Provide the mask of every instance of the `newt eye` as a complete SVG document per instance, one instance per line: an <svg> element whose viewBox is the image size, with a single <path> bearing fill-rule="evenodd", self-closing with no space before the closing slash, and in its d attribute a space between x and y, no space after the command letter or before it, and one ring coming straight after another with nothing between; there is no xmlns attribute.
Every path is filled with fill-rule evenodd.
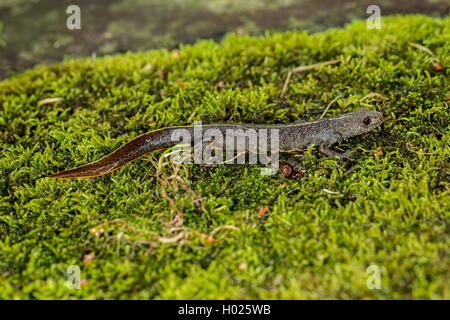
<svg viewBox="0 0 450 320"><path fill-rule="evenodd" d="M370 125L371 121L371 118L368 116L364 118L363 121L364 125Z"/></svg>

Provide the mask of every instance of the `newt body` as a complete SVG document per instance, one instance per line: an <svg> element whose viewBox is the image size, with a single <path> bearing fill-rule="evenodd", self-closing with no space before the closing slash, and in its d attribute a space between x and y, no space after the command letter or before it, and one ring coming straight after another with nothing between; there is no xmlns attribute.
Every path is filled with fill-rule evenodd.
<svg viewBox="0 0 450 320"><path fill-rule="evenodd" d="M328 156L348 157L346 153L337 153L327 147L342 139L359 135L370 131L382 124L382 113L361 108L359 110L333 117L312 121L298 121L293 123L268 125L264 124L212 124L202 125L202 130L217 129L225 135L227 129L241 129L245 130L252 129L256 131L263 129L267 129L269 139L271 129L278 129L279 137L279 152L290 152L302 150L312 145L319 146L318 150ZM106 156L94 162L54 174L49 178L79 178L99 176L111 172L149 152L169 148L176 145L181 141L171 139L173 132L178 129L186 129L192 136L194 132L194 126L181 126L164 128L148 132L133 139Z"/></svg>

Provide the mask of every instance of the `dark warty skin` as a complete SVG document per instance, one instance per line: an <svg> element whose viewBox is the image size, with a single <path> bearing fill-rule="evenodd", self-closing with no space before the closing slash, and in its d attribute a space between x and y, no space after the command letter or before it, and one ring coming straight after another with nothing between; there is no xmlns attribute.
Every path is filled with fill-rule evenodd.
<svg viewBox="0 0 450 320"><path fill-rule="evenodd" d="M225 135L227 129L254 129L257 133L259 129L267 129L269 138L271 129L279 129L279 152L288 152L301 151L313 145L318 146L318 150L327 156L345 158L349 155L330 150L329 146L340 140L366 133L380 126L383 118L380 112L360 108L356 111L333 117L310 121L298 121L293 123L268 125L262 124L208 124L202 126L202 130L217 129ZM133 139L106 156L96 161L71 169L54 174L49 178L82 178L99 176L109 173L134 160L152 151L167 149L179 143L179 141L173 141L171 137L174 130L185 129L193 135L193 126L181 126L164 128L148 132Z"/></svg>

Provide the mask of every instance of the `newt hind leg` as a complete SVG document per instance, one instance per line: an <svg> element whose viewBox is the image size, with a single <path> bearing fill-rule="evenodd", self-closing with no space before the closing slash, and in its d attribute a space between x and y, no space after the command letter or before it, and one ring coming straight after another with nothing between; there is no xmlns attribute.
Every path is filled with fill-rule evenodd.
<svg viewBox="0 0 450 320"><path fill-rule="evenodd" d="M342 153L337 152L330 149L326 143L321 143L318 149L322 154L324 154L330 157L338 157L341 159L353 160L349 157L349 153L348 152Z"/></svg>

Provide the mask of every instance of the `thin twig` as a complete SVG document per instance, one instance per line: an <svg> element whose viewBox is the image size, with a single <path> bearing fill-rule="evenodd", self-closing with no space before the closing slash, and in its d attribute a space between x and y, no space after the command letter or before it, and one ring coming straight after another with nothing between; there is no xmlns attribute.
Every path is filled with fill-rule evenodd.
<svg viewBox="0 0 450 320"><path fill-rule="evenodd" d="M211 237L215 235L214 234L221 230L225 229L228 230L238 230L240 229L232 225L222 225L217 227L209 233L210 238Z"/></svg>
<svg viewBox="0 0 450 320"><path fill-rule="evenodd" d="M282 89L281 98L283 98L285 92L288 84L292 75L292 71L290 70L289 70L284 84Z"/></svg>
<svg viewBox="0 0 450 320"><path fill-rule="evenodd" d="M375 108L375 106L373 106L373 105L361 102L360 103L360 104L366 107L371 108Z"/></svg>
<svg viewBox="0 0 450 320"><path fill-rule="evenodd" d="M424 155L434 155L438 153L436 152L426 152L416 151L420 149L414 146L409 142L407 142L406 145L407 149L411 152ZM416 150L411 150L411 148L415 149Z"/></svg>
<svg viewBox="0 0 450 320"><path fill-rule="evenodd" d="M288 73L284 84L282 89L281 98L283 97L293 73L297 73L306 71L318 68L322 66L330 65L339 63L341 61L339 60L331 60L333 61L329 61L315 64L306 66L300 66L288 71Z"/></svg>
<svg viewBox="0 0 450 320"><path fill-rule="evenodd" d="M339 94L336 98L332 99L322 114L319 118L320 119L322 119L325 115L329 109L332 104L339 98L340 98L340 96Z"/></svg>
<svg viewBox="0 0 450 320"><path fill-rule="evenodd" d="M436 56L431 50L424 46L417 43L409 42L408 44L413 47L417 49L421 50L427 53L432 57L436 59L437 58Z"/></svg>
<svg viewBox="0 0 450 320"><path fill-rule="evenodd" d="M368 98L376 97L380 98L384 103L387 99L388 101L388 98L383 96L383 95L380 94L375 92L372 92L368 94L359 100L361 101L361 102Z"/></svg>

